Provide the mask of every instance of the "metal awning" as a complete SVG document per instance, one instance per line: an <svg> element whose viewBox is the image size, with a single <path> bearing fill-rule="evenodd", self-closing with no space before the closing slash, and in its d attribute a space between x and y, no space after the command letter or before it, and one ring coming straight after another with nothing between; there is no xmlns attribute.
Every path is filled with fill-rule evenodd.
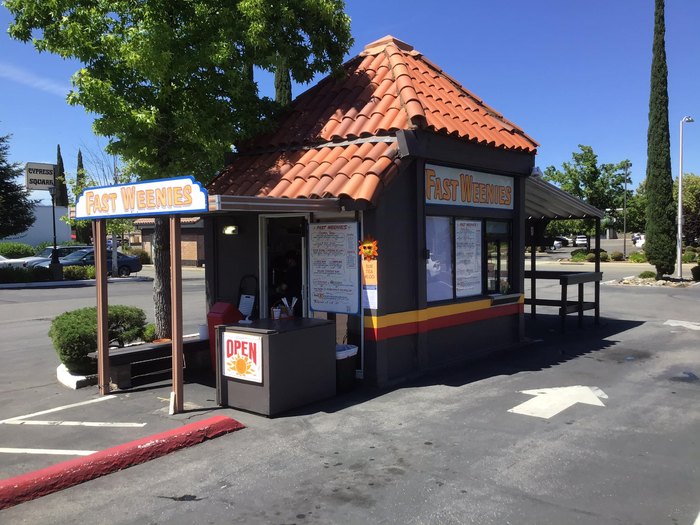
<svg viewBox="0 0 700 525"><path fill-rule="evenodd" d="M340 200L337 198L324 198L320 199L300 198L281 198L250 196L214 195L209 195L209 212L245 211L276 212L307 212L330 211L341 211L342 207Z"/></svg>
<svg viewBox="0 0 700 525"><path fill-rule="evenodd" d="M567 193L537 176L532 176L526 179L525 190L525 215L528 220L600 218L604 217L604 212Z"/></svg>

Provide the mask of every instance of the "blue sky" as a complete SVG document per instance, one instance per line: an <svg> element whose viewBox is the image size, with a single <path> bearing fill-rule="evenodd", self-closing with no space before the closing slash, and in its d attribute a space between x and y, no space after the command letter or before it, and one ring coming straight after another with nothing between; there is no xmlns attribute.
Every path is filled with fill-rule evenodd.
<svg viewBox="0 0 700 525"><path fill-rule="evenodd" d="M592 146L601 162L617 162L627 158L632 161L633 188L645 178L647 122L654 0L499 0L488 2L472 0L428 1L404 0L347 0L346 11L350 16L355 43L347 59L359 53L367 43L389 34L407 42L540 143L536 162L543 170L550 165L561 166L581 144ZM60 144L67 173L74 175L78 149L97 152L106 139L96 137L91 130L92 118L80 107L70 107L65 101L72 75L80 65L46 53L40 54L30 45L11 40L5 33L11 17L5 8L0 6L0 134L11 134L10 161L56 162L56 144ZM679 147L679 122L684 115L693 115L699 122L684 125L684 172L700 173L700 30L700 2L696 0L668 0L666 7L666 48L669 71L671 153L674 178L678 173ZM270 78L258 78L262 94L273 95ZM309 86L295 86L295 97Z"/></svg>

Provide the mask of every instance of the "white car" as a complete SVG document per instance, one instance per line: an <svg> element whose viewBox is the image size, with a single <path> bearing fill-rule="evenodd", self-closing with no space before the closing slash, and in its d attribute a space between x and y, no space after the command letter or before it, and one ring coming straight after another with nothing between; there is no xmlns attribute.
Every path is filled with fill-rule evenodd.
<svg viewBox="0 0 700 525"><path fill-rule="evenodd" d="M645 244L645 234L641 234L637 240L635 242L634 240L634 245L638 248L643 248Z"/></svg>
<svg viewBox="0 0 700 525"><path fill-rule="evenodd" d="M0 268L24 268L26 265L26 261L22 259L9 259L1 255L0 256Z"/></svg>
<svg viewBox="0 0 700 525"><path fill-rule="evenodd" d="M588 240L586 235L578 235L575 237L574 244L576 246L582 246L584 247L588 245Z"/></svg>
<svg viewBox="0 0 700 525"><path fill-rule="evenodd" d="M555 239L553 242L551 249L553 251L555 251L561 248L562 248L562 242L558 240Z"/></svg>

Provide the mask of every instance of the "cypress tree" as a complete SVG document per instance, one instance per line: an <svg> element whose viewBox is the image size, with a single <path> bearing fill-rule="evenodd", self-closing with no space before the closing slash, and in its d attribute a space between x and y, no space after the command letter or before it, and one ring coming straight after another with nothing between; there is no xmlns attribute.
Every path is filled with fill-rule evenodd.
<svg viewBox="0 0 700 525"><path fill-rule="evenodd" d="M65 176L64 166L60 148L60 145L57 145L57 165L55 185L56 189L55 200L55 205L66 207L69 205L68 198L68 194Z"/></svg>
<svg viewBox="0 0 700 525"><path fill-rule="evenodd" d="M665 274L672 274L675 269L676 244L675 219L676 211L673 196L673 182L671 168L668 108L667 69L665 46L664 0L655 0L655 18L652 61L647 154L646 185L647 198L645 251L649 262L655 266L658 280Z"/></svg>
<svg viewBox="0 0 700 525"><path fill-rule="evenodd" d="M76 200L82 192L86 185L85 178L85 172L83 162L82 153L79 148L77 160L75 195ZM75 229L76 231L76 241L85 244L89 244L91 236L91 225L90 221L76 221Z"/></svg>

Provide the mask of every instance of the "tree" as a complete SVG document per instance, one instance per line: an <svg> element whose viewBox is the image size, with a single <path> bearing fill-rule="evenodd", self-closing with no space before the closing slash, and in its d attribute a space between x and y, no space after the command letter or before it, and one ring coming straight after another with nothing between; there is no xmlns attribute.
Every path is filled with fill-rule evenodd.
<svg viewBox="0 0 700 525"><path fill-rule="evenodd" d="M4 4L15 18L8 31L12 37L26 42L32 40L37 49L80 60L85 66L72 77L76 90L69 94L69 102L98 115L93 127L96 133L110 138L108 152L121 156L140 177L146 179L192 174L204 183L214 175L224 155L233 145L265 129L278 106L268 98L260 98L251 71L254 66L273 71L281 59L297 82L309 82L316 73L338 68L351 43L349 19L343 12L342 0L241 0L237 3L223 0L148 0L136 3L129 0L95 0L87 3L78 1L8 0ZM166 219L157 218L154 236L154 295L156 324L159 337L170 336L169 240Z"/></svg>
<svg viewBox="0 0 700 525"><path fill-rule="evenodd" d="M645 252L648 260L656 269L658 280L665 274L672 274L675 269L676 247L676 225L675 221L676 207L673 198L673 180L671 170L668 106L667 71L665 44L664 0L655 0L655 20L652 58L647 151L646 190L647 200Z"/></svg>
<svg viewBox="0 0 700 525"><path fill-rule="evenodd" d="M19 234L31 227L35 220L33 209L36 202L30 199L28 191L17 180L22 180L22 171L18 164L10 164L8 160L10 135L0 136L0 239L10 236Z"/></svg>
<svg viewBox="0 0 700 525"><path fill-rule="evenodd" d="M591 146L578 145L580 151L572 153L572 162L563 162L561 171L552 166L547 167L543 175L544 179L555 184L568 193L606 212L608 220L614 223L622 224L622 213L624 198L624 185L625 177L631 166L630 160L624 160L616 164L606 163L598 165L598 158ZM590 234L593 227L590 223L585 228L581 227L582 221L564 220L551 222L547 229L548 236L586 230Z"/></svg>
<svg viewBox="0 0 700 525"><path fill-rule="evenodd" d="M647 206L646 187L646 183L644 180L638 187L635 193L628 198L627 203L627 232L644 232L646 227L646 210Z"/></svg>
<svg viewBox="0 0 700 525"><path fill-rule="evenodd" d="M87 187L86 180L86 175L83 160L82 152L79 148L77 159L76 180L75 188L73 190L76 201L83 188ZM92 236L92 233L90 221L76 221L74 226L76 233L76 241L85 244L89 244Z"/></svg>
<svg viewBox="0 0 700 525"><path fill-rule="evenodd" d="M691 173L683 174L683 197L682 201L683 211L683 222L682 233L686 244L697 242L700 237L700 177ZM677 202L678 192L678 181L674 181L674 202Z"/></svg>
<svg viewBox="0 0 700 525"><path fill-rule="evenodd" d="M56 191L54 201L56 206L68 207L69 202L64 165L61 153L60 144L57 147L57 156L55 184Z"/></svg>

